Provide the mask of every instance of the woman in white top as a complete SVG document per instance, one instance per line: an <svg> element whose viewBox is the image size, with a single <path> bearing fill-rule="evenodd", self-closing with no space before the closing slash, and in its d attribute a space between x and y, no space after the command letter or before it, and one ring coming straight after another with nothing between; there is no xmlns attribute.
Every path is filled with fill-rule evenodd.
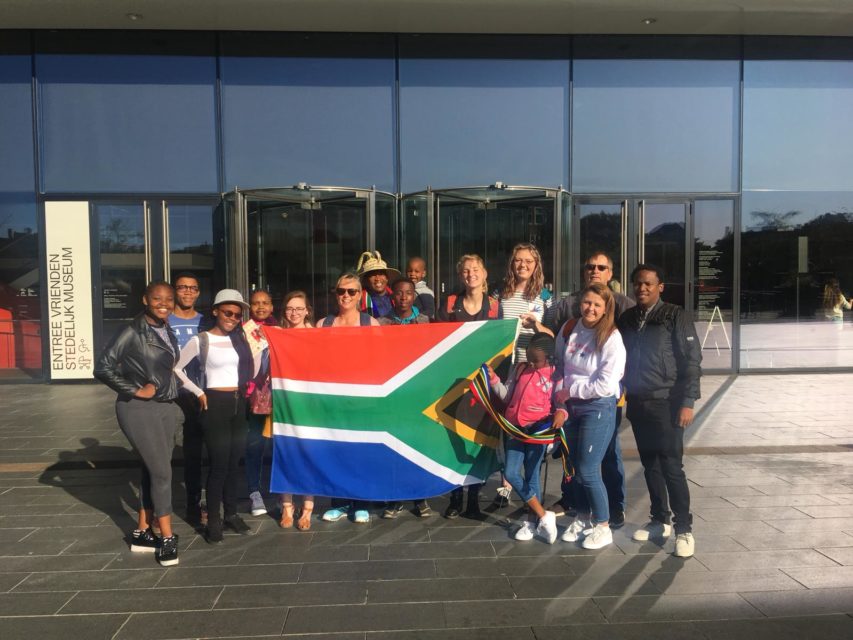
<svg viewBox="0 0 853 640"><path fill-rule="evenodd" d="M852 306L851 301L845 298L840 289L840 285L837 278L830 278L824 287L823 304L825 317L829 320L839 323L843 322L843 310L850 310Z"/></svg>
<svg viewBox="0 0 853 640"><path fill-rule="evenodd" d="M520 243L515 246L507 266L507 271L500 297L499 318L521 318L522 326L515 347L514 362L526 362L526 349L534 333L543 332L553 336L553 332L542 324L544 314L551 306L553 301L549 290L544 287L544 277L540 253L532 243Z"/></svg>
<svg viewBox="0 0 853 640"><path fill-rule="evenodd" d="M206 538L209 543L220 543L223 538L223 523L238 533L247 535L251 530L237 514L238 464L245 451L247 430L246 386L257 374L260 362L260 353L255 363L241 324L244 314L248 316L249 308L238 291L225 288L217 293L213 304L214 328L193 337L182 350L175 371L183 386L198 397L201 409L201 421L210 462L206 493L208 516ZM196 386L183 370L194 358L199 358L204 382L203 388Z"/></svg>
<svg viewBox="0 0 853 640"><path fill-rule="evenodd" d="M571 483L577 515L561 538L570 543L583 538L583 548L599 549L613 542L610 529L608 497L601 475L601 463L615 428L615 415L626 359L626 351L620 334L615 326L615 299L607 285L592 283L581 292L580 304L581 318L569 320L558 332L555 355L557 360L555 394L555 406L565 406L570 416L565 427L570 457L576 474Z"/></svg>

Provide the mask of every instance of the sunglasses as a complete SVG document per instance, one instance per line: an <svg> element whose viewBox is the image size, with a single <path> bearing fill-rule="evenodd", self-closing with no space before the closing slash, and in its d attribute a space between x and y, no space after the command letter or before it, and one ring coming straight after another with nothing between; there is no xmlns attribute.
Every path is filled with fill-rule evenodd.
<svg viewBox="0 0 853 640"><path fill-rule="evenodd" d="M592 272L597 270L601 272L608 270L610 267L607 265L585 264L585 270Z"/></svg>
<svg viewBox="0 0 853 640"><path fill-rule="evenodd" d="M352 288L336 288L335 292L338 296L342 296L347 294L351 297L354 297L359 294L360 290Z"/></svg>
<svg viewBox="0 0 853 640"><path fill-rule="evenodd" d="M229 310L223 309L219 309L218 312L227 318L232 319L238 319L238 320L242 318L242 312L236 312Z"/></svg>

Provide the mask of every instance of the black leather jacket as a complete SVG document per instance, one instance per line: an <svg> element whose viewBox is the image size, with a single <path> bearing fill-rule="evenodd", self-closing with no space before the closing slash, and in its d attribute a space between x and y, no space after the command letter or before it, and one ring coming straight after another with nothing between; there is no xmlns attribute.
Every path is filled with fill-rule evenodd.
<svg viewBox="0 0 853 640"><path fill-rule="evenodd" d="M681 407L693 407L694 401L700 397L701 347L693 324L688 322L686 314L681 307L661 301L648 312L645 322L641 322L641 309L637 306L628 309L616 320L627 352L626 370L623 380L629 401L633 397L641 400L670 398L679 403Z"/></svg>
<svg viewBox="0 0 853 640"><path fill-rule="evenodd" d="M180 350L172 332L168 329L168 335L174 351L169 350L158 335L149 326L142 313L116 334L100 356L94 371L94 376L122 396L134 396L137 390L150 382L157 389L151 400L162 402L173 400L177 397L177 383L173 370Z"/></svg>

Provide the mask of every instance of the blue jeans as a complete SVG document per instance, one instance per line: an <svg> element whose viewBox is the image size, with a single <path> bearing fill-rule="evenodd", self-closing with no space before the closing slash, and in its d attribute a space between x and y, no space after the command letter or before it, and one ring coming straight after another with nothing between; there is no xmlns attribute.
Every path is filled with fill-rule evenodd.
<svg viewBox="0 0 853 640"><path fill-rule="evenodd" d="M610 512L619 511L625 512L625 475L622 457L621 445L619 441L619 427L622 415L622 408L617 406L615 413L614 429L601 466L603 480L607 491Z"/></svg>
<svg viewBox="0 0 853 640"><path fill-rule="evenodd" d="M268 439L263 436L263 429L267 416L250 413L248 419L248 431L246 440L245 463L245 469L249 493L260 492L261 479L263 464L263 457L266 445Z"/></svg>
<svg viewBox="0 0 853 640"><path fill-rule="evenodd" d="M607 492L601 475L601 464L612 437L615 426L616 396L583 401L571 400L570 410L571 418L566 429L571 461L575 470L575 476L570 484L575 486L573 493L575 505L579 514L590 513L592 523L608 522L610 516Z"/></svg>
<svg viewBox="0 0 853 640"><path fill-rule="evenodd" d="M535 497L541 501L540 478L540 467L546 446L536 444L526 444L507 436L505 443L506 457L504 475L506 479L523 500L527 502ZM522 476L522 467L524 472Z"/></svg>

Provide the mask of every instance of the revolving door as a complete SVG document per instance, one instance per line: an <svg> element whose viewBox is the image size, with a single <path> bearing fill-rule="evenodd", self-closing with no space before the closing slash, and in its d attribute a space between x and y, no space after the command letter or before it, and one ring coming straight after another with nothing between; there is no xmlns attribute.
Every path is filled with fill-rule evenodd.
<svg viewBox="0 0 853 640"><path fill-rule="evenodd" d="M569 195L560 189L512 186L497 183L491 186L424 191L401 198L402 262L413 255L425 256L431 268L429 279L438 297L457 291L460 285L456 273L456 264L460 256L474 253L483 257L489 276L490 291L498 288L505 275L508 260L514 245L523 242L533 243L540 250L546 286L557 294L569 286L564 250L567 233L563 226L568 223Z"/></svg>
<svg viewBox="0 0 853 640"><path fill-rule="evenodd" d="M354 269L361 253L368 249L377 248L391 265L397 262L397 233L396 196L374 189L299 185L289 188L236 190L225 196L226 237L228 261L227 269L229 285L243 291L268 290L278 311L287 292L302 289L313 302L315 320L334 310L334 300L331 291L341 272Z"/></svg>

